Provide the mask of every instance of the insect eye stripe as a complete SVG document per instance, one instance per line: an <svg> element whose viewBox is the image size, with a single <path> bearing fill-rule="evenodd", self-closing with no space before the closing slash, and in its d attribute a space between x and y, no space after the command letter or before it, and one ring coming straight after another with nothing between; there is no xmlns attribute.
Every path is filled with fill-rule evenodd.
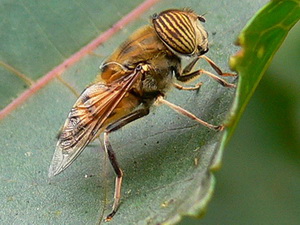
<svg viewBox="0 0 300 225"><path fill-rule="evenodd" d="M166 40L167 38L166 34L164 33L160 23L157 23L157 20L155 24L155 29L161 38L161 39Z"/></svg>
<svg viewBox="0 0 300 225"><path fill-rule="evenodd" d="M179 26L177 21L176 18L172 17L168 15L165 15L162 19L166 21L169 25L168 28L172 31L174 35L173 36L176 42L177 39L178 45L182 44L181 45L184 50L185 48L184 53L188 54L193 52L194 48L193 40L191 40L189 36L185 35L182 31L181 27Z"/></svg>
<svg viewBox="0 0 300 225"><path fill-rule="evenodd" d="M189 18L185 15L181 13L175 12L173 12L172 15L176 17L185 28L185 29L191 36L195 36L195 32L194 27L191 22Z"/></svg>
<svg viewBox="0 0 300 225"><path fill-rule="evenodd" d="M177 36L175 41L172 37L172 31L170 31L168 25L165 24L165 21L162 20L160 16L155 22L156 27L154 28L158 31L157 32L163 40L165 42L171 47L175 50L181 53L186 53L186 48L187 47L183 48L182 47L183 44L178 43L178 39Z"/></svg>
<svg viewBox="0 0 300 225"><path fill-rule="evenodd" d="M183 38L179 38L179 35L182 36L182 33L178 29L174 23L175 22L170 21L165 15L159 18L159 22L161 23L163 32L167 34L167 38L166 40L170 46L171 46L175 49L179 49L183 50L178 52L185 54L189 54L193 52L194 48L190 46L192 45L191 44Z"/></svg>
<svg viewBox="0 0 300 225"><path fill-rule="evenodd" d="M180 14L179 17L175 14L171 14L171 13L167 15L166 16L170 22L174 27L174 30L176 30L176 33L180 34L183 39L189 44L190 48L194 50L195 44L195 37L193 28L192 26L191 28L191 24L188 24L183 21L182 20ZM176 25L177 28L175 28Z"/></svg>

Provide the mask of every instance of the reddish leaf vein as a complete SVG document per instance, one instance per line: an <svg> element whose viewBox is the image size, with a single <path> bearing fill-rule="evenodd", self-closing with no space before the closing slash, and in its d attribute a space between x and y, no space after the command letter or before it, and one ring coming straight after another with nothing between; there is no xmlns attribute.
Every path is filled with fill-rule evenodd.
<svg viewBox="0 0 300 225"><path fill-rule="evenodd" d="M146 0L116 23L109 29L100 35L95 39L77 52L67 59L61 64L56 67L41 78L37 82L15 99L2 110L0 112L0 120L7 116L11 112L24 102L35 93L49 83L52 79L56 77L65 71L69 67L78 61L87 54L94 50L101 44L105 42L123 27L134 20L153 5L160 0Z"/></svg>

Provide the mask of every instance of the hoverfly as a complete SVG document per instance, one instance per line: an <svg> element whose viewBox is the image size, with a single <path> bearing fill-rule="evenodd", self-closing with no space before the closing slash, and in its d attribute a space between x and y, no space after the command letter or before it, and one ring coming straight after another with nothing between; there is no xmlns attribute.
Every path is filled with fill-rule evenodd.
<svg viewBox="0 0 300 225"><path fill-rule="evenodd" d="M171 9L152 16L152 24L142 27L131 35L108 59L101 67L101 73L97 76L96 81L84 90L71 109L61 131L49 171L49 177L59 174L69 166L79 155L89 143L103 133L105 151L116 174L114 201L111 213L106 217L106 221L110 220L115 214L119 206L121 195L121 188L123 173L118 163L114 152L109 140L109 134L131 122L147 115L151 106L156 101L166 104L173 109L197 121L206 127L216 130L222 130L224 126L215 126L204 121L180 107L164 99L166 91L172 86L182 90L191 90L198 89L202 84L191 87L184 87L174 82L175 79L182 82L186 82L205 73L225 87L236 87L212 73L201 69L192 71L195 64L201 58L205 59L220 76L235 76L235 74L223 73L215 63L204 55L208 50L208 34L200 22L205 22L205 18L188 9L183 10ZM181 68L182 57L188 57L192 59L185 68Z"/></svg>

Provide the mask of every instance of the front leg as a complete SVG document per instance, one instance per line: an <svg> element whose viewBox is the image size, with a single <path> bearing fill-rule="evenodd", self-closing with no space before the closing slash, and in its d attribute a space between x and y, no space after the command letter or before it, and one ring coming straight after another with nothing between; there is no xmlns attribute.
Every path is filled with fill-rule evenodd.
<svg viewBox="0 0 300 225"><path fill-rule="evenodd" d="M228 73L223 73L221 69L210 59L207 57L203 55L200 56L196 58L183 69L182 72L178 73L175 74L176 79L182 82L187 82L203 74L205 74L212 78L225 87L236 87L236 85L234 84L229 83L223 79L208 71L201 69L191 72L198 60L201 58L205 59L216 72L221 76L237 76L236 74ZM176 84L175 83L175 87L181 90L195 90L200 88L201 84L200 83L195 85L195 87L190 87L186 88L180 85Z"/></svg>
<svg viewBox="0 0 300 225"><path fill-rule="evenodd" d="M217 81L220 84L225 87L230 87L234 88L237 86L234 84L228 83L228 82L212 73L208 71L201 69L198 70L185 75L177 77L178 80L182 82L186 82L194 78L203 74L205 74Z"/></svg>
<svg viewBox="0 0 300 225"><path fill-rule="evenodd" d="M206 56L205 55L202 55L198 57L201 58L205 59L216 72L221 76L237 76L237 74L231 73L226 73L222 72L222 70L218 67L220 66L217 66L215 62Z"/></svg>

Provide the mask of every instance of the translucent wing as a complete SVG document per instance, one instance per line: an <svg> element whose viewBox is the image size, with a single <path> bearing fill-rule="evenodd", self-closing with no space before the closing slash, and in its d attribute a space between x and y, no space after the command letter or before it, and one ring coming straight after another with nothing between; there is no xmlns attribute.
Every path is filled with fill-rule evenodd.
<svg viewBox="0 0 300 225"><path fill-rule="evenodd" d="M94 84L85 89L76 102L70 112L62 129L56 148L49 170L49 177L51 177L58 174L68 167L79 155L100 130L103 126L103 124L125 95L135 82L139 76L141 70L135 69L135 71L127 76L123 76L118 80L108 85L101 83Z"/></svg>

